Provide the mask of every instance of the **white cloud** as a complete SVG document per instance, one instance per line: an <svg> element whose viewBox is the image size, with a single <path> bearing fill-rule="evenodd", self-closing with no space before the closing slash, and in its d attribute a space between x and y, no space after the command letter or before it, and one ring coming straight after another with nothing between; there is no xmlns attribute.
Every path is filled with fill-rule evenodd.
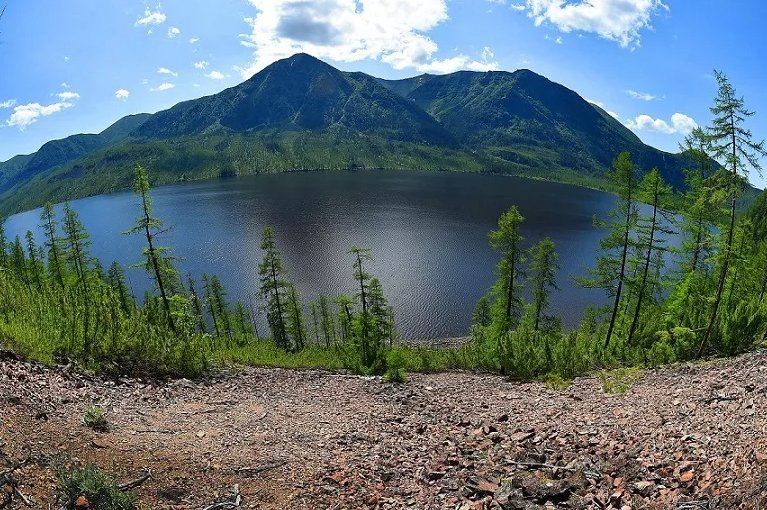
<svg viewBox="0 0 767 510"><path fill-rule="evenodd" d="M0 102L0 109L5 109L10 108L16 105L16 103L17 103L15 99L9 99L4 101Z"/></svg>
<svg viewBox="0 0 767 510"><path fill-rule="evenodd" d="M689 134L692 130L698 126L694 119L682 113L674 113L668 121L658 118L654 118L646 114L641 114L625 123L625 126L635 131L653 131L666 134Z"/></svg>
<svg viewBox="0 0 767 510"><path fill-rule="evenodd" d="M215 80L221 80L225 78L225 75L219 71L213 70L205 75L207 78Z"/></svg>
<svg viewBox="0 0 767 510"><path fill-rule="evenodd" d="M70 57L68 56L64 56L63 58L64 62L68 62L70 59Z"/></svg>
<svg viewBox="0 0 767 510"><path fill-rule="evenodd" d="M60 84L61 88L68 89L70 88L70 86L67 82L63 82Z"/></svg>
<svg viewBox="0 0 767 510"><path fill-rule="evenodd" d="M162 24L166 21L167 17L164 13L160 12L160 7L158 6L155 12L148 8L146 8L142 17L139 17L135 23L135 26L142 26Z"/></svg>
<svg viewBox="0 0 767 510"><path fill-rule="evenodd" d="M157 71L158 74L169 75L174 77L178 77L178 73L173 71L166 67L159 67Z"/></svg>
<svg viewBox="0 0 767 510"><path fill-rule="evenodd" d="M669 10L662 0L526 0L525 5L511 6L517 10L526 10L537 27L548 22L563 32L579 31L593 33L603 38L617 42L623 47L638 46L641 38L640 31L651 28L651 19L658 10Z"/></svg>
<svg viewBox="0 0 767 510"><path fill-rule="evenodd" d="M164 91L169 90L175 87L175 84L168 82L162 82L158 87L154 88L150 88L150 92L160 91Z"/></svg>
<svg viewBox="0 0 767 510"><path fill-rule="evenodd" d="M660 99L659 97L648 93L635 91L630 89L625 91L628 95L635 99L646 101L652 101Z"/></svg>
<svg viewBox="0 0 767 510"><path fill-rule="evenodd" d="M125 89L118 89L115 93L115 98L122 101L126 101L130 95L130 91L129 91Z"/></svg>
<svg viewBox="0 0 767 510"><path fill-rule="evenodd" d="M68 91L65 91L55 94L60 100L64 101L68 101L75 100L80 98L80 95L76 92Z"/></svg>
<svg viewBox="0 0 767 510"><path fill-rule="evenodd" d="M198 69L203 70L207 68L209 64L210 63L204 60L203 60L201 61L196 62L193 64L196 69Z"/></svg>
<svg viewBox="0 0 767 510"><path fill-rule="evenodd" d="M322 2L308 2L304 0L248 0L257 9L255 16L244 19L250 27L250 33L241 35L241 45L254 49L254 58L245 68L240 68L243 77L248 77L276 60L303 51L318 57L344 62L352 62L369 59L378 60L398 70L412 68L422 72L449 72L461 69L487 70L497 68L498 64L491 60L476 60L462 54L447 58L435 58L439 46L427 33L448 19L447 0L422 0L418 2L407 0L326 0Z"/></svg>
<svg viewBox="0 0 767 510"><path fill-rule="evenodd" d="M167 34L168 38L174 38L179 35L181 34L181 30L178 27L172 26L168 29Z"/></svg>
<svg viewBox="0 0 767 510"><path fill-rule="evenodd" d="M192 37L188 40L189 44L193 44L197 43L200 39L197 37Z"/></svg>
<svg viewBox="0 0 767 510"><path fill-rule="evenodd" d="M22 132L30 125L34 123L41 117L48 116L74 106L72 102L63 101L47 105L42 105L38 103L31 103L15 106L13 112L10 117L6 120L5 124L12 127L17 126Z"/></svg>
<svg viewBox="0 0 767 510"><path fill-rule="evenodd" d="M526 9L526 5L522 4L511 4L510 7L513 10L519 11L523 11Z"/></svg>

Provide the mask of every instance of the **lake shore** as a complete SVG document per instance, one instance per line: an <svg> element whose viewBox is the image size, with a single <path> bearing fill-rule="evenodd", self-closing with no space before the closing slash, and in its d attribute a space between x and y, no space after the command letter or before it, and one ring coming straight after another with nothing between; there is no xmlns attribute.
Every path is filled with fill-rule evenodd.
<svg viewBox="0 0 767 510"><path fill-rule="evenodd" d="M499 376L452 372L428 375L414 374L405 385L393 385L371 378L309 370L303 371L235 367L203 382L180 381L158 384L135 380L107 381L79 374L68 367L50 368L17 360L6 352L0 359L0 400L5 411L0 418L0 449L7 463L31 453L31 463L15 473L19 490L43 507L53 503L52 462L59 457L95 463L122 481L136 479L146 467L154 475L136 490L141 502L155 508L200 508L225 497L237 484L244 508L536 508L544 506L568 508L672 508L684 503L730 508L739 505L752 508L767 500L763 481L767 475L767 443L763 410L767 404L767 352L762 350L734 358L647 371L622 394L607 394L596 377L577 378L568 389L554 390L541 383L512 383ZM79 422L85 409L95 402L105 408L109 432L93 432Z"/></svg>

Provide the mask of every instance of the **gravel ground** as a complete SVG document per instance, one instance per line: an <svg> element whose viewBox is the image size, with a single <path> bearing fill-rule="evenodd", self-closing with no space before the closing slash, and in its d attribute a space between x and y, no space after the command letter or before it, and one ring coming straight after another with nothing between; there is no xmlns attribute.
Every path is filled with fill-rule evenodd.
<svg viewBox="0 0 767 510"><path fill-rule="evenodd" d="M498 376L463 373L413 374L407 384L396 386L371 378L312 371L248 368L231 369L203 382L178 381L160 384L133 380L105 381L82 375L66 367L50 368L23 362L0 352L0 509L11 486L9 480L3 493L3 471L31 453L28 464L9 475L20 493L37 508L56 508L53 466L66 461L97 464L125 483L149 469L153 476L134 491L149 508L203 508L227 497L238 486L241 508L517 509L550 508L680 508L767 508L767 352L759 351L731 359L648 371L622 395L607 395L597 378L579 378L566 390L553 390L540 383L515 383ZM110 427L107 432L95 432L80 424L84 410L94 402L104 407ZM17 493L9 507L25 507Z"/></svg>

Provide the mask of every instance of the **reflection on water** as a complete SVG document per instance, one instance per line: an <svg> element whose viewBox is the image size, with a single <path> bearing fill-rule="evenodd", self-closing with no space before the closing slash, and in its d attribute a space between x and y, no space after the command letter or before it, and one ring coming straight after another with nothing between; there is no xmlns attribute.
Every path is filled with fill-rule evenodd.
<svg viewBox="0 0 767 510"><path fill-rule="evenodd" d="M588 304L603 304L605 297L600 291L575 288L570 279L592 264L601 233L592 227L593 215L604 215L616 202L610 194L565 185L507 177L450 173L372 171L368 172L300 173L269 175L168 186L153 190L156 214L175 228L161 241L184 259L180 268L199 279L203 272L218 274L233 300L244 300L257 292L257 265L261 258L260 233L264 226L273 225L284 263L306 302L322 293L353 292L352 259L346 252L354 245L371 248L375 259L369 271L379 277L395 309L399 330L405 338L432 338L467 334L473 304L493 282L497 256L488 248L487 233L495 227L499 214L515 204L527 219L522 230L529 244L548 236L553 238L560 254L559 291L553 296L552 307L568 326L575 324ZM126 265L139 262L142 239L120 234L131 226L138 212L136 198L128 192L77 200L73 204L93 239L92 251L107 266L115 259ZM10 217L6 225L11 236L38 227L39 210ZM127 271L135 294L141 296L150 283L141 269Z"/></svg>

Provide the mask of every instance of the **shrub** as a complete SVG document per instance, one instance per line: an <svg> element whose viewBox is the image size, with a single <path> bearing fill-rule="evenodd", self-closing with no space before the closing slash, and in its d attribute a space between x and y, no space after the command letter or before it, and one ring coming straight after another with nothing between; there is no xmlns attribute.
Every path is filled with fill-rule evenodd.
<svg viewBox="0 0 767 510"><path fill-rule="evenodd" d="M390 349L387 355L387 369L383 376L384 381L394 383L403 383L407 381L407 375L405 369L405 357L403 352L399 349Z"/></svg>
<svg viewBox="0 0 767 510"><path fill-rule="evenodd" d="M82 418L82 423L93 430L102 431L108 431L108 425L103 408L94 404L87 408Z"/></svg>
<svg viewBox="0 0 767 510"><path fill-rule="evenodd" d="M65 503L64 508L75 508L75 503L80 498L84 498L87 502L89 508L101 510L136 510L135 498L131 493L121 490L114 479L94 466L89 465L82 468L60 471L58 475L58 488L61 500Z"/></svg>

